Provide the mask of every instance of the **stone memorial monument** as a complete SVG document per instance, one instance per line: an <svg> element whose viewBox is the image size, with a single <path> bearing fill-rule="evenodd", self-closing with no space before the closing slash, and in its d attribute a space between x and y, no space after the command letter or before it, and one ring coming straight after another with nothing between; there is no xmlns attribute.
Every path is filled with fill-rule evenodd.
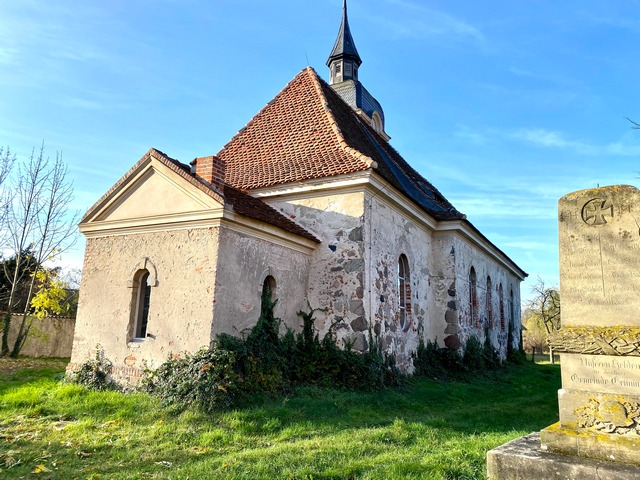
<svg viewBox="0 0 640 480"><path fill-rule="evenodd" d="M559 422L531 435L510 442L489 452L487 456L488 479L640 479L640 191L633 186L612 186L570 193L559 200L560 292L561 298L561 330L549 340L552 348L560 353L562 386L559 392Z"/></svg>

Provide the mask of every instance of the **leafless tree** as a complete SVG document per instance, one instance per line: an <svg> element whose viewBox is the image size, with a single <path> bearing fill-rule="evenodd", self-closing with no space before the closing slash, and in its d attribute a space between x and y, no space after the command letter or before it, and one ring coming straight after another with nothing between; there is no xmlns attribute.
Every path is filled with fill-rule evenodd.
<svg viewBox="0 0 640 480"><path fill-rule="evenodd" d="M12 170L16 160L15 156L11 151L9 147L4 148L0 146L0 244L4 244L6 239L7 238L2 236L6 233L7 216L8 212L8 206L12 199L9 189L5 188L5 184L9 175Z"/></svg>
<svg viewBox="0 0 640 480"><path fill-rule="evenodd" d="M31 300L36 284L36 276L32 275L28 283L22 318L13 347L10 352L8 336L16 303L17 290L24 273L42 268L44 263L71 247L77 238L76 233L77 213L70 213L68 209L73 199L72 183L68 177L68 170L59 153L53 162L44 156L44 144L37 154L34 148L28 161L20 165L12 183L13 201L8 204L6 228L9 248L16 257L12 272L4 272L10 281L10 290L6 313L4 319L0 356L17 356L22 348L31 328L33 319L29 314ZM31 255L21 255L28 250Z"/></svg>
<svg viewBox="0 0 640 480"><path fill-rule="evenodd" d="M538 277L537 281L532 287L532 292L535 296L528 302L527 307L530 321L535 323L544 328L548 336L560 328L561 311L560 304L560 293L558 287L547 287L542 279ZM550 361L554 363L554 355L553 350L549 346Z"/></svg>

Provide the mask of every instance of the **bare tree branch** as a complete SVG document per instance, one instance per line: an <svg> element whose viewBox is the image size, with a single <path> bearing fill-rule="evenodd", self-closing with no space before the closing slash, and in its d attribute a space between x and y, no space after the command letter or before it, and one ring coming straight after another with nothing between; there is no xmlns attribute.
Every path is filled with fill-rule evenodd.
<svg viewBox="0 0 640 480"><path fill-rule="evenodd" d="M632 124L632 129L640 129L640 123L638 123L632 120L628 117L623 117L627 120Z"/></svg>
<svg viewBox="0 0 640 480"><path fill-rule="evenodd" d="M76 225L79 217L79 213L71 213L67 210L73 199L73 188L68 176L68 170L60 155L56 154L55 161L51 162L44 154L44 143L37 154L35 149L26 163L19 165L18 172L11 186L15 194L14 200L9 204L6 228L8 235L8 247L16 258L12 271L7 271L10 285L10 290L3 328L0 356L9 354L8 334L12 316L17 305L16 299L19 285L23 285L23 276L29 272L31 276L26 291L26 300L23 304L23 315L10 356L18 355L30 331L32 318L30 318L31 300L35 293L36 285L36 273L45 263L66 250L76 242Z"/></svg>

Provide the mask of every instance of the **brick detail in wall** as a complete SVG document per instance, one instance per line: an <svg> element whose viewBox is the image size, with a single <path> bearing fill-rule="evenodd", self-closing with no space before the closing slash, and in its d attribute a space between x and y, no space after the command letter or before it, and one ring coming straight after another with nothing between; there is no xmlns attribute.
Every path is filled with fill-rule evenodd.
<svg viewBox="0 0 640 480"><path fill-rule="evenodd" d="M412 302L411 285L409 280L407 277L407 281L405 283L405 304L406 310L407 320L410 321L412 317Z"/></svg>
<svg viewBox="0 0 640 480"><path fill-rule="evenodd" d="M190 164L196 168L193 169L196 177L210 184L215 188L220 190L224 187L225 171L225 161L215 156L209 156L197 158Z"/></svg>

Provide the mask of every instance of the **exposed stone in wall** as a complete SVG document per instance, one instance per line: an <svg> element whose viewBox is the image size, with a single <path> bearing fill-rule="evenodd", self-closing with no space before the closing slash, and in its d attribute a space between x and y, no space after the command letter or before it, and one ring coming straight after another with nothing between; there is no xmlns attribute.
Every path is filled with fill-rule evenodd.
<svg viewBox="0 0 640 480"><path fill-rule="evenodd" d="M320 332L321 338L333 324L339 345L347 341L353 342L353 348L360 351L366 350L368 346L366 339L359 333L368 330L367 315L364 296L364 273L365 269L364 248L364 193L348 193L339 195L321 195L311 198L289 200L285 202L274 199L267 199L268 203L310 231L322 241L321 245L312 253L309 270L308 297L310 307L327 310L315 312L316 326Z"/></svg>
<svg viewBox="0 0 640 480"><path fill-rule="evenodd" d="M390 354L395 354L398 365L403 369L412 370L411 354L417 349L420 336L432 338L433 322L433 304L434 300L433 283L432 233L420 226L413 220L379 198L367 195L367 225L365 239L366 251L370 253L370 276L367 280L367 287L364 297L368 304L375 327L374 332L383 350ZM405 255L408 263L409 277L404 295L411 294L407 301L407 318L403 325L399 317L400 295L398 288L398 272L400 255Z"/></svg>
<svg viewBox="0 0 640 480"><path fill-rule="evenodd" d="M490 257L460 238L455 238L456 260L456 286L458 313L458 338L463 346L472 334L483 343L488 333L491 342L498 350L502 358L506 357L507 347L509 318L513 318L514 338L514 348L518 348L521 328L519 299L520 299L519 280L502 267ZM472 266L476 272L477 305L478 321L470 325L471 311L469 296L469 272ZM500 320L500 285L502 285L503 308L505 319L505 325L503 330ZM487 277L491 278L491 295L487 291ZM513 289L515 305L511 305L509 293ZM490 298L491 306L486 305Z"/></svg>

